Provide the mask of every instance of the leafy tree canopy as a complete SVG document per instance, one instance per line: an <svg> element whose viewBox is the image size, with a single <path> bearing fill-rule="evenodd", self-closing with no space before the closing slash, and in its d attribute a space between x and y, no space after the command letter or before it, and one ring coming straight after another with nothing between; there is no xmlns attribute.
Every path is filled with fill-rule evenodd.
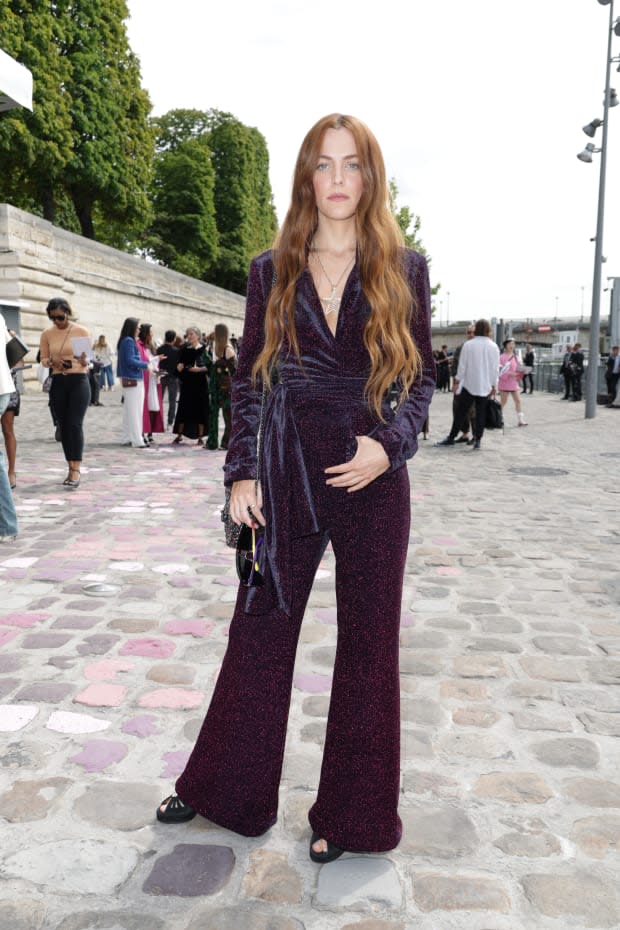
<svg viewBox="0 0 620 930"><path fill-rule="evenodd" d="M421 223L421 218L412 212L407 205L398 206L398 188L396 180L392 177L389 181L389 194L390 208L402 233L406 246L420 253L425 256L430 270L432 259L423 243L420 235ZM442 285L438 283L431 287L431 294L434 298L439 291ZM433 304L433 314L435 309Z"/></svg>

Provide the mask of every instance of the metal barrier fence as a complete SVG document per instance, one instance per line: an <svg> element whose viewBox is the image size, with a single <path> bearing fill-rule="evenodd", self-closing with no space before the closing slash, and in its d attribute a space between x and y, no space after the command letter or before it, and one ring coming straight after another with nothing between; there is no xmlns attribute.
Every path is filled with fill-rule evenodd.
<svg viewBox="0 0 620 930"><path fill-rule="evenodd" d="M552 393L559 393L564 391L564 380L562 374L560 373L561 361L543 361L536 364L533 372L534 378L534 388L538 391L544 391ZM607 389L605 378L605 365L599 362L598 371L598 386L597 393L606 395ZM586 370L582 378L582 391L585 391L586 375Z"/></svg>

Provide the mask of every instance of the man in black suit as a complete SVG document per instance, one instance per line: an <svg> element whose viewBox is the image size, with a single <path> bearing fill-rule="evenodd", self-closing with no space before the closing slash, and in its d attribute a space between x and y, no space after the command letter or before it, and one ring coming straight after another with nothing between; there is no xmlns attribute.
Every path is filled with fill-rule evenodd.
<svg viewBox="0 0 620 930"><path fill-rule="evenodd" d="M560 371L564 379L565 391L563 399L569 399L572 391L572 372L570 366L572 351L572 347L568 344L567 344Z"/></svg>
<svg viewBox="0 0 620 930"><path fill-rule="evenodd" d="M584 371L584 356L581 350L581 343L576 343L573 348L569 363L572 375L573 391L573 401L578 401L582 399L582 395L581 382Z"/></svg>
<svg viewBox="0 0 620 930"><path fill-rule="evenodd" d="M605 375L608 393L608 399L609 405L613 403L615 398L618 382L620 378L620 346L612 346L606 365L606 375Z"/></svg>

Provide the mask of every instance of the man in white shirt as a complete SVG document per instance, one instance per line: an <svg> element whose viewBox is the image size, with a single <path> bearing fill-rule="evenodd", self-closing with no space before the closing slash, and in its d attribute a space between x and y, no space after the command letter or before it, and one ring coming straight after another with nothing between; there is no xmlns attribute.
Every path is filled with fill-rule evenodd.
<svg viewBox="0 0 620 930"><path fill-rule="evenodd" d="M474 338L464 344L461 351L456 378L456 407L452 427L447 437L435 445L444 446L454 445L459 431L463 429L463 422L473 402L476 411L473 449L479 450L485 425L488 400L495 395L497 388L499 361L499 348L491 339L491 326L487 320L481 319L476 322L474 329Z"/></svg>

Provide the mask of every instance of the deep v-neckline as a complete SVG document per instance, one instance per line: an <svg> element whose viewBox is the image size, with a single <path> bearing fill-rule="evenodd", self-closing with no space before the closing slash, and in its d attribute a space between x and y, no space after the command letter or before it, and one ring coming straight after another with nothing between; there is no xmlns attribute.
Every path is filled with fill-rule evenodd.
<svg viewBox="0 0 620 930"><path fill-rule="evenodd" d="M343 324L341 322L353 274L356 269L357 262L354 262L349 272L341 295L340 306L336 323L336 328L332 330L324 310L310 267L307 265L305 270L310 280L310 284L314 301L315 307L321 320L320 324L327 333L332 341L336 342Z"/></svg>

